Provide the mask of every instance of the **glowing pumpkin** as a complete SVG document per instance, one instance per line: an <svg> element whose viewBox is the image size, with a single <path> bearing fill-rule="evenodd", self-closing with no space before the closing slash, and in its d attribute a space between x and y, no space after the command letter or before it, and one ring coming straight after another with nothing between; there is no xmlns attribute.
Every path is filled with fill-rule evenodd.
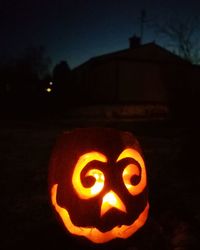
<svg viewBox="0 0 200 250"><path fill-rule="evenodd" d="M57 142L51 158L49 172L49 191L52 205L67 232L77 236L82 236L95 243L104 243L117 238L121 238L125 239L131 236L140 228L144 225L147 219L149 207L147 193L147 179L145 165L138 142L134 136L130 133L107 128L85 128L75 130L61 135Z"/></svg>

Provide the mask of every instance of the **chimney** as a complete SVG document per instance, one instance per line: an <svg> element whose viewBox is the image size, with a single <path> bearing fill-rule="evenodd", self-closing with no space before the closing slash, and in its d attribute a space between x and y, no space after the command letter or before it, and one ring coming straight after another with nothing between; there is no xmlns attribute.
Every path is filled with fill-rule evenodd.
<svg viewBox="0 0 200 250"><path fill-rule="evenodd" d="M138 36L135 35L129 38L129 47L130 49L140 47L141 45L141 38Z"/></svg>

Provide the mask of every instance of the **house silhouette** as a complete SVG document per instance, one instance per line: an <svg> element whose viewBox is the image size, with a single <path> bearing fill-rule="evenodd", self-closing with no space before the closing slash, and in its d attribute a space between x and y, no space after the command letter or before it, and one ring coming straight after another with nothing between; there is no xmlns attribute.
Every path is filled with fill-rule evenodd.
<svg viewBox="0 0 200 250"><path fill-rule="evenodd" d="M200 71L199 67L194 65L153 42L141 45L139 37L135 36L129 39L130 45L128 49L106 54L92 58L79 66L72 71L73 83L77 91L78 100L83 104L88 105L105 105L115 107L125 107L131 110L133 116L136 113L142 116L150 115L165 116L172 110L176 110L176 115L189 107L185 107L185 100L193 100L194 96L190 95L198 89L198 80L200 75ZM119 115L127 112L120 108Z"/></svg>

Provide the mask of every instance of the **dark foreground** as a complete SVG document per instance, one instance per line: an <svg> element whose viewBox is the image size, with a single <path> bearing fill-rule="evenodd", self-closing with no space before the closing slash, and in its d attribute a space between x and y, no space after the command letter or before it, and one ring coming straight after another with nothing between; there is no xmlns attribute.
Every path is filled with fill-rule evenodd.
<svg viewBox="0 0 200 250"><path fill-rule="evenodd" d="M0 124L0 145L1 173L0 177L1 193L1 232L0 249L83 249L126 249L133 250L174 249L179 250L192 249L200 249L199 243L200 229L200 203L199 186L200 180L199 141L200 137L197 127L186 127L180 125L157 123L113 122L91 123L54 121L50 120L41 122L27 122L5 121ZM52 148L58 134L64 130L91 125L98 125L118 128L131 131L135 134L141 143L146 161L149 185L150 215L147 223L144 228L126 242L120 241L104 246L94 246L83 244L75 239L68 236L57 223L49 204L47 189L47 182L48 164Z"/></svg>

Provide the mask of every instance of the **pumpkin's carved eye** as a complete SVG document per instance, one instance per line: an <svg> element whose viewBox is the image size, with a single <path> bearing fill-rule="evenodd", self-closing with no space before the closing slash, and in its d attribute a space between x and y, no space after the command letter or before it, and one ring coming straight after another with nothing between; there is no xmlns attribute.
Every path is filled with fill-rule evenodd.
<svg viewBox="0 0 200 250"><path fill-rule="evenodd" d="M82 199L88 199L93 197L100 193L104 186L105 177L102 171L98 169L91 169L87 171L84 177L85 180L83 184L83 182L81 177L81 173L88 163L93 162L91 161L107 162L107 158L102 154L98 152L92 152L84 154L80 157L75 166L72 178L72 183L75 190L78 196Z"/></svg>
<svg viewBox="0 0 200 250"><path fill-rule="evenodd" d="M93 169L89 170L86 174L85 177L89 177L88 180L90 179L90 181L88 181L88 185L90 189L91 196L96 195L103 189L105 178L103 173L98 169Z"/></svg>
<svg viewBox="0 0 200 250"><path fill-rule="evenodd" d="M127 148L120 154L117 160L117 162L123 159L130 158L137 162L139 165L138 167L136 164L131 164L127 165L123 171L122 176L124 183L126 187L131 195L137 195L141 193L144 189L146 186L146 174L145 165L143 160L140 154L135 150L131 148Z"/></svg>
<svg viewBox="0 0 200 250"><path fill-rule="evenodd" d="M138 184L139 184L140 180L140 170L137 165L133 164L129 164L128 167L127 165L123 171L123 173L122 175L124 183L129 192L134 195L134 191L133 191Z"/></svg>

